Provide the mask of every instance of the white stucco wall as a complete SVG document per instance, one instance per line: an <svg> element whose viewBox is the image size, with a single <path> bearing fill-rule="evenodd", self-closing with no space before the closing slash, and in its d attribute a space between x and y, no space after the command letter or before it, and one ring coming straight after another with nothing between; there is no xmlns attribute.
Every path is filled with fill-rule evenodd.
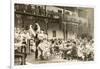
<svg viewBox="0 0 100 69"><path fill-rule="evenodd" d="M53 31L56 31L56 38L60 38L63 39L63 31L59 28L59 24L55 23L50 23L50 25L48 25L48 37L49 39L53 38Z"/></svg>

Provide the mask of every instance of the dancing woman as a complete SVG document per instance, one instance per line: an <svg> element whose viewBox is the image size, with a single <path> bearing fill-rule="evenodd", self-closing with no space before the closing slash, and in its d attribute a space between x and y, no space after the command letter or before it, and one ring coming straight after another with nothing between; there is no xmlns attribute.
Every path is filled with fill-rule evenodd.
<svg viewBox="0 0 100 69"><path fill-rule="evenodd" d="M30 26L30 30L29 28L31 34L33 35L31 36L35 36L34 37L36 48L35 55L35 59L38 59L38 46L41 41L38 37L38 36L40 32L40 27L38 23L35 23L35 25L33 29L31 24Z"/></svg>

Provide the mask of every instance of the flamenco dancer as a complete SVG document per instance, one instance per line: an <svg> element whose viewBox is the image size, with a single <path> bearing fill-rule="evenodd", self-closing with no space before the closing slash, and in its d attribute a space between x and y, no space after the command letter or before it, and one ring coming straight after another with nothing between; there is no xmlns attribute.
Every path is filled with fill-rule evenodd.
<svg viewBox="0 0 100 69"><path fill-rule="evenodd" d="M33 29L31 24L30 27L30 31L32 35L33 36L34 36L35 43L36 47L35 55L35 59L38 59L38 46L41 41L38 36L40 32L40 27L38 23L35 23L35 25Z"/></svg>

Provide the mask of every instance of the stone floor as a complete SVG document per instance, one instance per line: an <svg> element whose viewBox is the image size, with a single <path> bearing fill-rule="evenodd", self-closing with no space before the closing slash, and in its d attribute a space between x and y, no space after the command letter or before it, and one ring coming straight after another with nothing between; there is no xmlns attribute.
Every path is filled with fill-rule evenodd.
<svg viewBox="0 0 100 69"><path fill-rule="evenodd" d="M26 63L27 64L36 64L49 63L54 63L63 62L67 62L68 60L63 59L58 55L51 55L49 59L47 60L39 60L41 59L35 60L35 55L36 54L32 53L28 55L27 54ZM72 61L76 61L78 60L74 60Z"/></svg>

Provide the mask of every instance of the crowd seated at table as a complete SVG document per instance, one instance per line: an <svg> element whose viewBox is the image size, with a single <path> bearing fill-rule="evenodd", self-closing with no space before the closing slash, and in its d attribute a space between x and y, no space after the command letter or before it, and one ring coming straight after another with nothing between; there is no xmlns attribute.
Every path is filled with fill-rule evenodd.
<svg viewBox="0 0 100 69"><path fill-rule="evenodd" d="M93 60L94 56L94 43L93 39L89 39L85 37L86 38L77 37L79 38L73 39L67 39L66 41L62 39L47 39L46 33L44 38L44 35L43 38L41 36L41 41L38 46L37 48L38 50L38 59L43 59L41 58L46 59L50 59L48 58L52 55L56 55L59 54L62 59L71 60L75 59L80 60ZM21 46L24 46L24 44L27 44L27 40L29 39L31 40L30 43L31 48L30 48L33 53L34 51L35 53L36 49L35 39L30 35L28 30L20 31L22 30L16 29L15 34L15 49Z"/></svg>

